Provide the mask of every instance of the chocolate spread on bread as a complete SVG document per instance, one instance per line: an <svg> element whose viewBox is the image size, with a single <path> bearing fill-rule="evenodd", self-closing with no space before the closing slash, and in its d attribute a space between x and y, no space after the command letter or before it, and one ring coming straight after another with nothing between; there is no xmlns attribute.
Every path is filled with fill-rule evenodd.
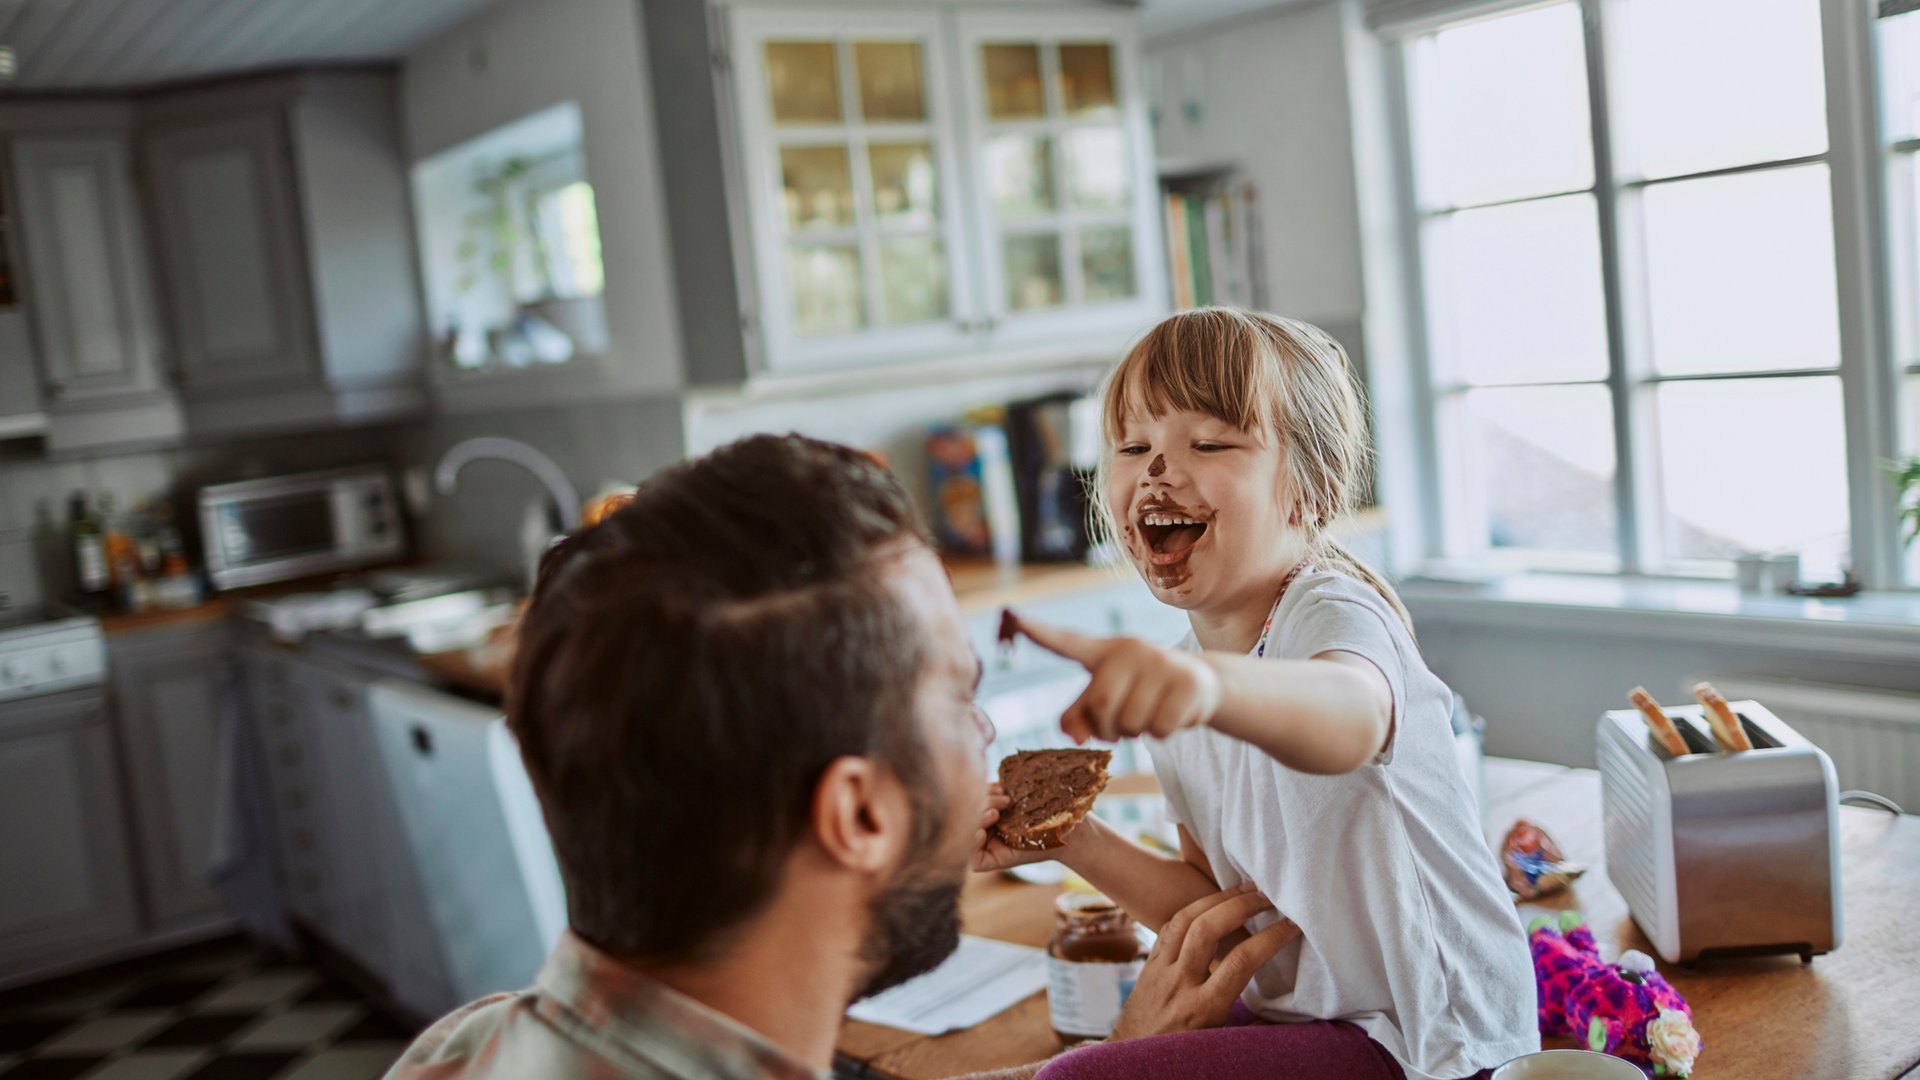
<svg viewBox="0 0 1920 1080"><path fill-rule="evenodd" d="M1018 752L1001 761L998 780L1013 803L1002 812L994 831L1007 846L1019 850L1045 850L1064 846L1066 834L1085 817L1107 782L1111 751L1084 748Z"/></svg>

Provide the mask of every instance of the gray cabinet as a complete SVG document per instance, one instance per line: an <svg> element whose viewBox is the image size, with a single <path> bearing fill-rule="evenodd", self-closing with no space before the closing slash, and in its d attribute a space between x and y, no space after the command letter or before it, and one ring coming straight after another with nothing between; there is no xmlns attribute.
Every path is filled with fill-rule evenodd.
<svg viewBox="0 0 1920 1080"><path fill-rule="evenodd" d="M382 980L393 1000L423 1015L436 1015L455 1003L417 869L398 823L399 816L378 755L367 710L367 679L361 672L316 660L294 650L262 645L244 651L255 723L267 757L288 906L300 920Z"/></svg>
<svg viewBox="0 0 1920 1080"><path fill-rule="evenodd" d="M9 823L0 838L0 979L112 949L134 937L137 923L133 885L127 866L128 848L104 697L96 688L0 704L0 820Z"/></svg>
<svg viewBox="0 0 1920 1080"><path fill-rule="evenodd" d="M297 211L284 126L272 112L238 118L164 127L146 133L144 146L158 241L165 267L166 293L182 386L190 391L249 384L298 384L315 377L305 276L300 267Z"/></svg>
<svg viewBox="0 0 1920 1080"><path fill-rule="evenodd" d="M17 195L7 180L10 171L0 167L0 269L4 269L7 283L4 295L0 295L0 438L37 434L44 430L45 422L41 401L39 379L25 310L20 300L22 259L17 238Z"/></svg>
<svg viewBox="0 0 1920 1080"><path fill-rule="evenodd" d="M132 177L131 149L125 131L78 134L30 134L12 140L12 162L18 198L15 216L25 258L26 295L48 404L57 417L72 417L71 423L51 429L55 450L110 443L167 441L180 435L182 423L163 381L161 340L152 299L146 245Z"/></svg>
<svg viewBox="0 0 1920 1080"><path fill-rule="evenodd" d="M228 923L226 908L210 882L219 786L220 738L228 691L229 635L224 621L154 630L109 638L109 663L115 699L114 715L126 755L138 863L144 885L150 931L167 932Z"/></svg>
<svg viewBox="0 0 1920 1080"><path fill-rule="evenodd" d="M356 71L262 77L158 95L141 102L143 156L166 277L165 299L189 428L198 434L227 435L391 420L423 408L422 361L427 345L416 270L409 188L402 157L392 74Z"/></svg>

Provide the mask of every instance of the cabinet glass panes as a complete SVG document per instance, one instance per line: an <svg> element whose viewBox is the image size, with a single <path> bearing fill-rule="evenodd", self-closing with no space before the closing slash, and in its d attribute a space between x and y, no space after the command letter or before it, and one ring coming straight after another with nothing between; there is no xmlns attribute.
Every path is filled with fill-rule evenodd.
<svg viewBox="0 0 1920 1080"><path fill-rule="evenodd" d="M1135 298L1137 292L1132 227L1131 156L1120 107L1114 49L1106 42L988 40L978 44L982 95L978 114L984 126L980 161L989 209L999 230L1001 301L1010 312L1026 312Z"/></svg>
<svg viewBox="0 0 1920 1080"><path fill-rule="evenodd" d="M802 338L857 332L870 327L923 324L948 318L951 275L940 220L942 199L923 45L919 40L838 39L814 41L768 40L763 47L770 112L778 142L778 182L793 333Z"/></svg>

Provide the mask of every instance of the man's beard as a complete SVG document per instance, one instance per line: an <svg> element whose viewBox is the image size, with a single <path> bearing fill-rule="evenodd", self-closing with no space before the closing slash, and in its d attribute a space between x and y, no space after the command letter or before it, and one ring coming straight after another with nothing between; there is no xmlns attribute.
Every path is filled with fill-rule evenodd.
<svg viewBox="0 0 1920 1080"><path fill-rule="evenodd" d="M873 971L855 999L870 997L935 968L958 948L960 933L959 898L962 882L930 880L922 869L916 868L904 873L875 898L871 907L871 924L860 954Z"/></svg>

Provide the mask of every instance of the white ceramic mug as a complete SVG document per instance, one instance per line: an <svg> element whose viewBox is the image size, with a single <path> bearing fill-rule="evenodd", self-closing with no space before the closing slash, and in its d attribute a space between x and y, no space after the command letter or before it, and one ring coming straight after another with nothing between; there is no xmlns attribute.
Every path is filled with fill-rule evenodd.
<svg viewBox="0 0 1920 1080"><path fill-rule="evenodd" d="M1493 1072L1492 1080L1646 1080L1645 1074L1636 1066L1620 1058L1581 1050L1553 1050L1526 1055L1508 1062Z"/></svg>

